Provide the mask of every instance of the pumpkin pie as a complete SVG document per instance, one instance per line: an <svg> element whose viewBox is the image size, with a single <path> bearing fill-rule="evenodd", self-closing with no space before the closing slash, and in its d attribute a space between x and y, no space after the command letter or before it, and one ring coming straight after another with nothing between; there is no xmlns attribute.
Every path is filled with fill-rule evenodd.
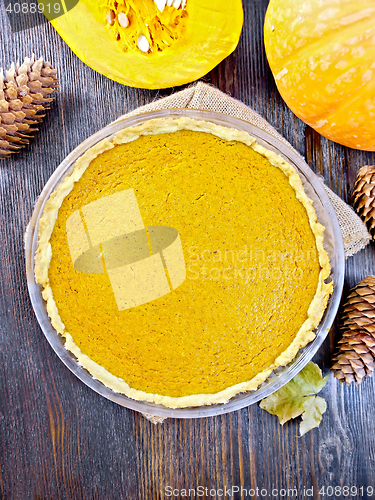
<svg viewBox="0 0 375 500"><path fill-rule="evenodd" d="M278 155L264 148L245 132L187 118L150 120L139 126L124 129L90 149L76 162L73 172L64 179L49 198L39 223L39 240L35 265L36 280L41 286L53 327L65 338L65 346L91 374L112 389L134 399L156 402L172 408L225 402L237 393L256 389L276 367L285 365L314 337L332 291L332 283L325 283L330 273L329 258L323 246L324 228L317 220L314 208L295 169Z"/></svg>

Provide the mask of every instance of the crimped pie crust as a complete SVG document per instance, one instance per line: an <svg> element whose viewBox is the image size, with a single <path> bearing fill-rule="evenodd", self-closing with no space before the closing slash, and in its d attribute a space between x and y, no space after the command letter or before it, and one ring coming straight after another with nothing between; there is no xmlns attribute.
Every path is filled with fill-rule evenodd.
<svg viewBox="0 0 375 500"><path fill-rule="evenodd" d="M226 402L237 393L256 389L271 373L277 366L284 366L294 358L298 350L316 337L314 331L320 322L333 289L332 283L324 283L330 273L329 258L323 246L324 227L318 222L312 202L305 193L300 177L293 167L276 154L264 148L245 132L216 125L212 123L185 118L176 119L158 119L148 121L139 126L123 129L110 140L106 139L87 151L77 162L72 173L64 179L52 194L46 203L43 214L39 222L39 241L35 259L35 279L43 288L43 297L47 304L47 309L52 325L66 340L65 347L77 357L79 363L97 379L115 391L124 394L133 399L159 403L171 408L206 405ZM49 268L52 256L50 240L62 202L80 179L92 160L102 153L119 145L134 141L142 136L177 132L181 130L201 131L212 134L224 140L242 142L268 159L270 163L284 172L295 192L297 198L303 205L307 213L311 229L315 236L321 270L315 295L308 310L308 316L290 345L275 361L272 365L259 373L251 380L234 385L214 394L197 394L180 397L173 397L145 392L132 388L122 379L112 374L81 351L74 341L73 337L65 328L58 311L49 281Z"/></svg>

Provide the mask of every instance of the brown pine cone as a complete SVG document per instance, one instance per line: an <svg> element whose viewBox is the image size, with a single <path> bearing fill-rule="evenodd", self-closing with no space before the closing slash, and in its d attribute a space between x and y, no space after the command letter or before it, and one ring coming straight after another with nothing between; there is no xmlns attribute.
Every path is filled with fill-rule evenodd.
<svg viewBox="0 0 375 500"><path fill-rule="evenodd" d="M335 363L331 368L335 371L334 376L341 382L345 382L349 386L351 382L355 382L358 386L367 375L371 377L375 367L375 339L370 335L357 330L351 330L344 332L343 337L338 343L340 344L338 353L334 358Z"/></svg>
<svg viewBox="0 0 375 500"><path fill-rule="evenodd" d="M375 276L368 276L355 287L351 291L344 306L342 318L342 330L359 330L369 334L375 337Z"/></svg>
<svg viewBox="0 0 375 500"><path fill-rule="evenodd" d="M364 166L359 170L353 191L353 205L359 215L367 226L373 240L375 240L375 166Z"/></svg>
<svg viewBox="0 0 375 500"><path fill-rule="evenodd" d="M375 276L368 276L355 287L351 291L346 302L343 307L343 311L340 329L343 333L342 339L338 342L338 351L333 359L334 363L332 369L336 378L341 382L345 382L348 386L354 381L358 386L366 376L371 376L375 367Z"/></svg>
<svg viewBox="0 0 375 500"><path fill-rule="evenodd" d="M50 105L54 98L54 94L58 89L57 72L49 62L44 62L42 57L37 62L33 56L30 58L26 58L21 66L12 63L11 68L5 71L5 78L2 70L0 70L0 158L4 158L28 144L34 132L38 130L37 126L45 116L44 112Z"/></svg>

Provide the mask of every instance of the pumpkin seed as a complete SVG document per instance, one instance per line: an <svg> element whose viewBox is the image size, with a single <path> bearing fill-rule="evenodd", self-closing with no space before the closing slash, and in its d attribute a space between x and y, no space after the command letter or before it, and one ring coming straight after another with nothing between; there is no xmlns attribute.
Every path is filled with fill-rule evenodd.
<svg viewBox="0 0 375 500"><path fill-rule="evenodd" d="M166 5L167 0L154 0L155 3L157 7L160 12L164 12L163 11Z"/></svg>
<svg viewBox="0 0 375 500"><path fill-rule="evenodd" d="M124 12L120 12L118 15L118 22L121 27L125 28L129 26L129 20L127 16Z"/></svg>
<svg viewBox="0 0 375 500"><path fill-rule="evenodd" d="M144 35L139 35L137 41L137 45L140 50L146 53L149 51L150 47L150 45L147 39Z"/></svg>
<svg viewBox="0 0 375 500"><path fill-rule="evenodd" d="M115 18L115 14L112 10L108 10L106 14L106 18L108 23L112 26L114 23Z"/></svg>

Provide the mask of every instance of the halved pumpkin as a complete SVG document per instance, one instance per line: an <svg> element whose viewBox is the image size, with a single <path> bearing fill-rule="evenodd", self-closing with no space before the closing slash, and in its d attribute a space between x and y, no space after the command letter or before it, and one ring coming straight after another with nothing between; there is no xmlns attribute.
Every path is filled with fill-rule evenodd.
<svg viewBox="0 0 375 500"><path fill-rule="evenodd" d="M208 72L233 51L237 46L243 23L242 0L142 0L103 0L102 4L96 0L81 0L74 8L50 22L79 58L95 70L114 80L129 86L153 89L180 85L196 80Z"/></svg>

